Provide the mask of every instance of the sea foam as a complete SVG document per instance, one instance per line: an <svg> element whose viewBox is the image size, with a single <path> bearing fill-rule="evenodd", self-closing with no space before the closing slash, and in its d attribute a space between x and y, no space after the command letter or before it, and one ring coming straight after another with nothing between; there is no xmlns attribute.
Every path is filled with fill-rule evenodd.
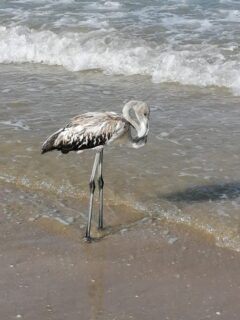
<svg viewBox="0 0 240 320"><path fill-rule="evenodd" d="M221 49L216 46L206 45L190 45L174 48L169 44L156 45L141 39L134 38L130 39L125 36L120 34L113 29L101 29L96 31L86 32L66 32L58 34L49 30L38 31L25 27L0 27L0 63L38 63L62 66L68 70L75 71L98 69L107 74L136 75L136 74L149 76L154 83L171 82L179 83L185 85L225 87L231 89L234 94L240 95L240 63L239 54L231 55L231 60ZM231 48L225 48L225 52L231 51Z"/></svg>

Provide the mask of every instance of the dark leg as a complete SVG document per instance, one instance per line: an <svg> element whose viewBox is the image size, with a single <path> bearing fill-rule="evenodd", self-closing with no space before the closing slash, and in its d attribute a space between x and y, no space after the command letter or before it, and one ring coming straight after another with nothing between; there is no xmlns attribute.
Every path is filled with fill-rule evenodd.
<svg viewBox="0 0 240 320"><path fill-rule="evenodd" d="M100 153L99 163L98 170L98 177L99 195L99 215L98 228L101 229L103 228L103 193L104 181L102 175L103 156L103 149Z"/></svg>
<svg viewBox="0 0 240 320"><path fill-rule="evenodd" d="M97 152L95 158L93 166L89 184L90 192L89 212L88 221L86 230L86 234L85 238L87 241L91 241L90 233L91 227L92 212L93 206L93 199L95 188L95 177L97 168L99 163L100 153L101 152Z"/></svg>

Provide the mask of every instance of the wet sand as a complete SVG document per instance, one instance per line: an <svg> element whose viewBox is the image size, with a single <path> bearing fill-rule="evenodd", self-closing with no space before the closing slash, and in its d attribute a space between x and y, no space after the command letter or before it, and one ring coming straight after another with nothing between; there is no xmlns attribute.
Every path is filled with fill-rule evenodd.
<svg viewBox="0 0 240 320"><path fill-rule="evenodd" d="M156 220L147 219L126 229L91 243L84 243L77 229L72 226L64 226L55 221L41 219L34 221L9 221L5 220L0 223L0 288L0 319L70 320L81 319L124 320L128 319L147 320L196 320L211 319L238 320L240 313L240 279L239 275L240 257L239 253L216 247L212 238L184 227L165 224Z"/></svg>

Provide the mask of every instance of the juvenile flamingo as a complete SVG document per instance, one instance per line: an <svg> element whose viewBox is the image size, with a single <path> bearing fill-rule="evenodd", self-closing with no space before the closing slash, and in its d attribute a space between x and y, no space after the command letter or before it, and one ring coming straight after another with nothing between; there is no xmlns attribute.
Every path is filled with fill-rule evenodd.
<svg viewBox="0 0 240 320"><path fill-rule="evenodd" d="M114 112L90 112L76 116L67 125L51 135L42 145L42 154L54 150L58 150L65 154L71 151L81 152L88 149L92 149L96 151L96 153L89 184L90 190L90 195L89 212L85 238L87 241L91 241L91 225L93 206L93 200L95 188L95 180L96 172L98 171L99 205L99 211L98 228L103 229L103 192L104 182L102 174L103 156L103 150L105 146L111 143L125 139L135 148L143 147L147 141L147 137L149 130L149 120L150 110L148 106L145 102L132 100L125 104L122 111L122 116ZM137 134L136 136L132 136L131 128L135 129ZM133 119L130 112L134 113L136 119Z"/></svg>

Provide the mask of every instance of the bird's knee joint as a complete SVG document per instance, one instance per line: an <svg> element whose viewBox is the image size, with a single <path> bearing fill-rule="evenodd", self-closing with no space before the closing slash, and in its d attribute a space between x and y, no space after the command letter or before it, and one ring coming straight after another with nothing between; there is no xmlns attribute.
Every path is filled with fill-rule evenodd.
<svg viewBox="0 0 240 320"><path fill-rule="evenodd" d="M93 193L94 193L95 189L95 181L93 180L92 179L89 183L90 192Z"/></svg>
<svg viewBox="0 0 240 320"><path fill-rule="evenodd" d="M103 189L104 183L103 177L101 175L98 180L98 183L99 189Z"/></svg>

